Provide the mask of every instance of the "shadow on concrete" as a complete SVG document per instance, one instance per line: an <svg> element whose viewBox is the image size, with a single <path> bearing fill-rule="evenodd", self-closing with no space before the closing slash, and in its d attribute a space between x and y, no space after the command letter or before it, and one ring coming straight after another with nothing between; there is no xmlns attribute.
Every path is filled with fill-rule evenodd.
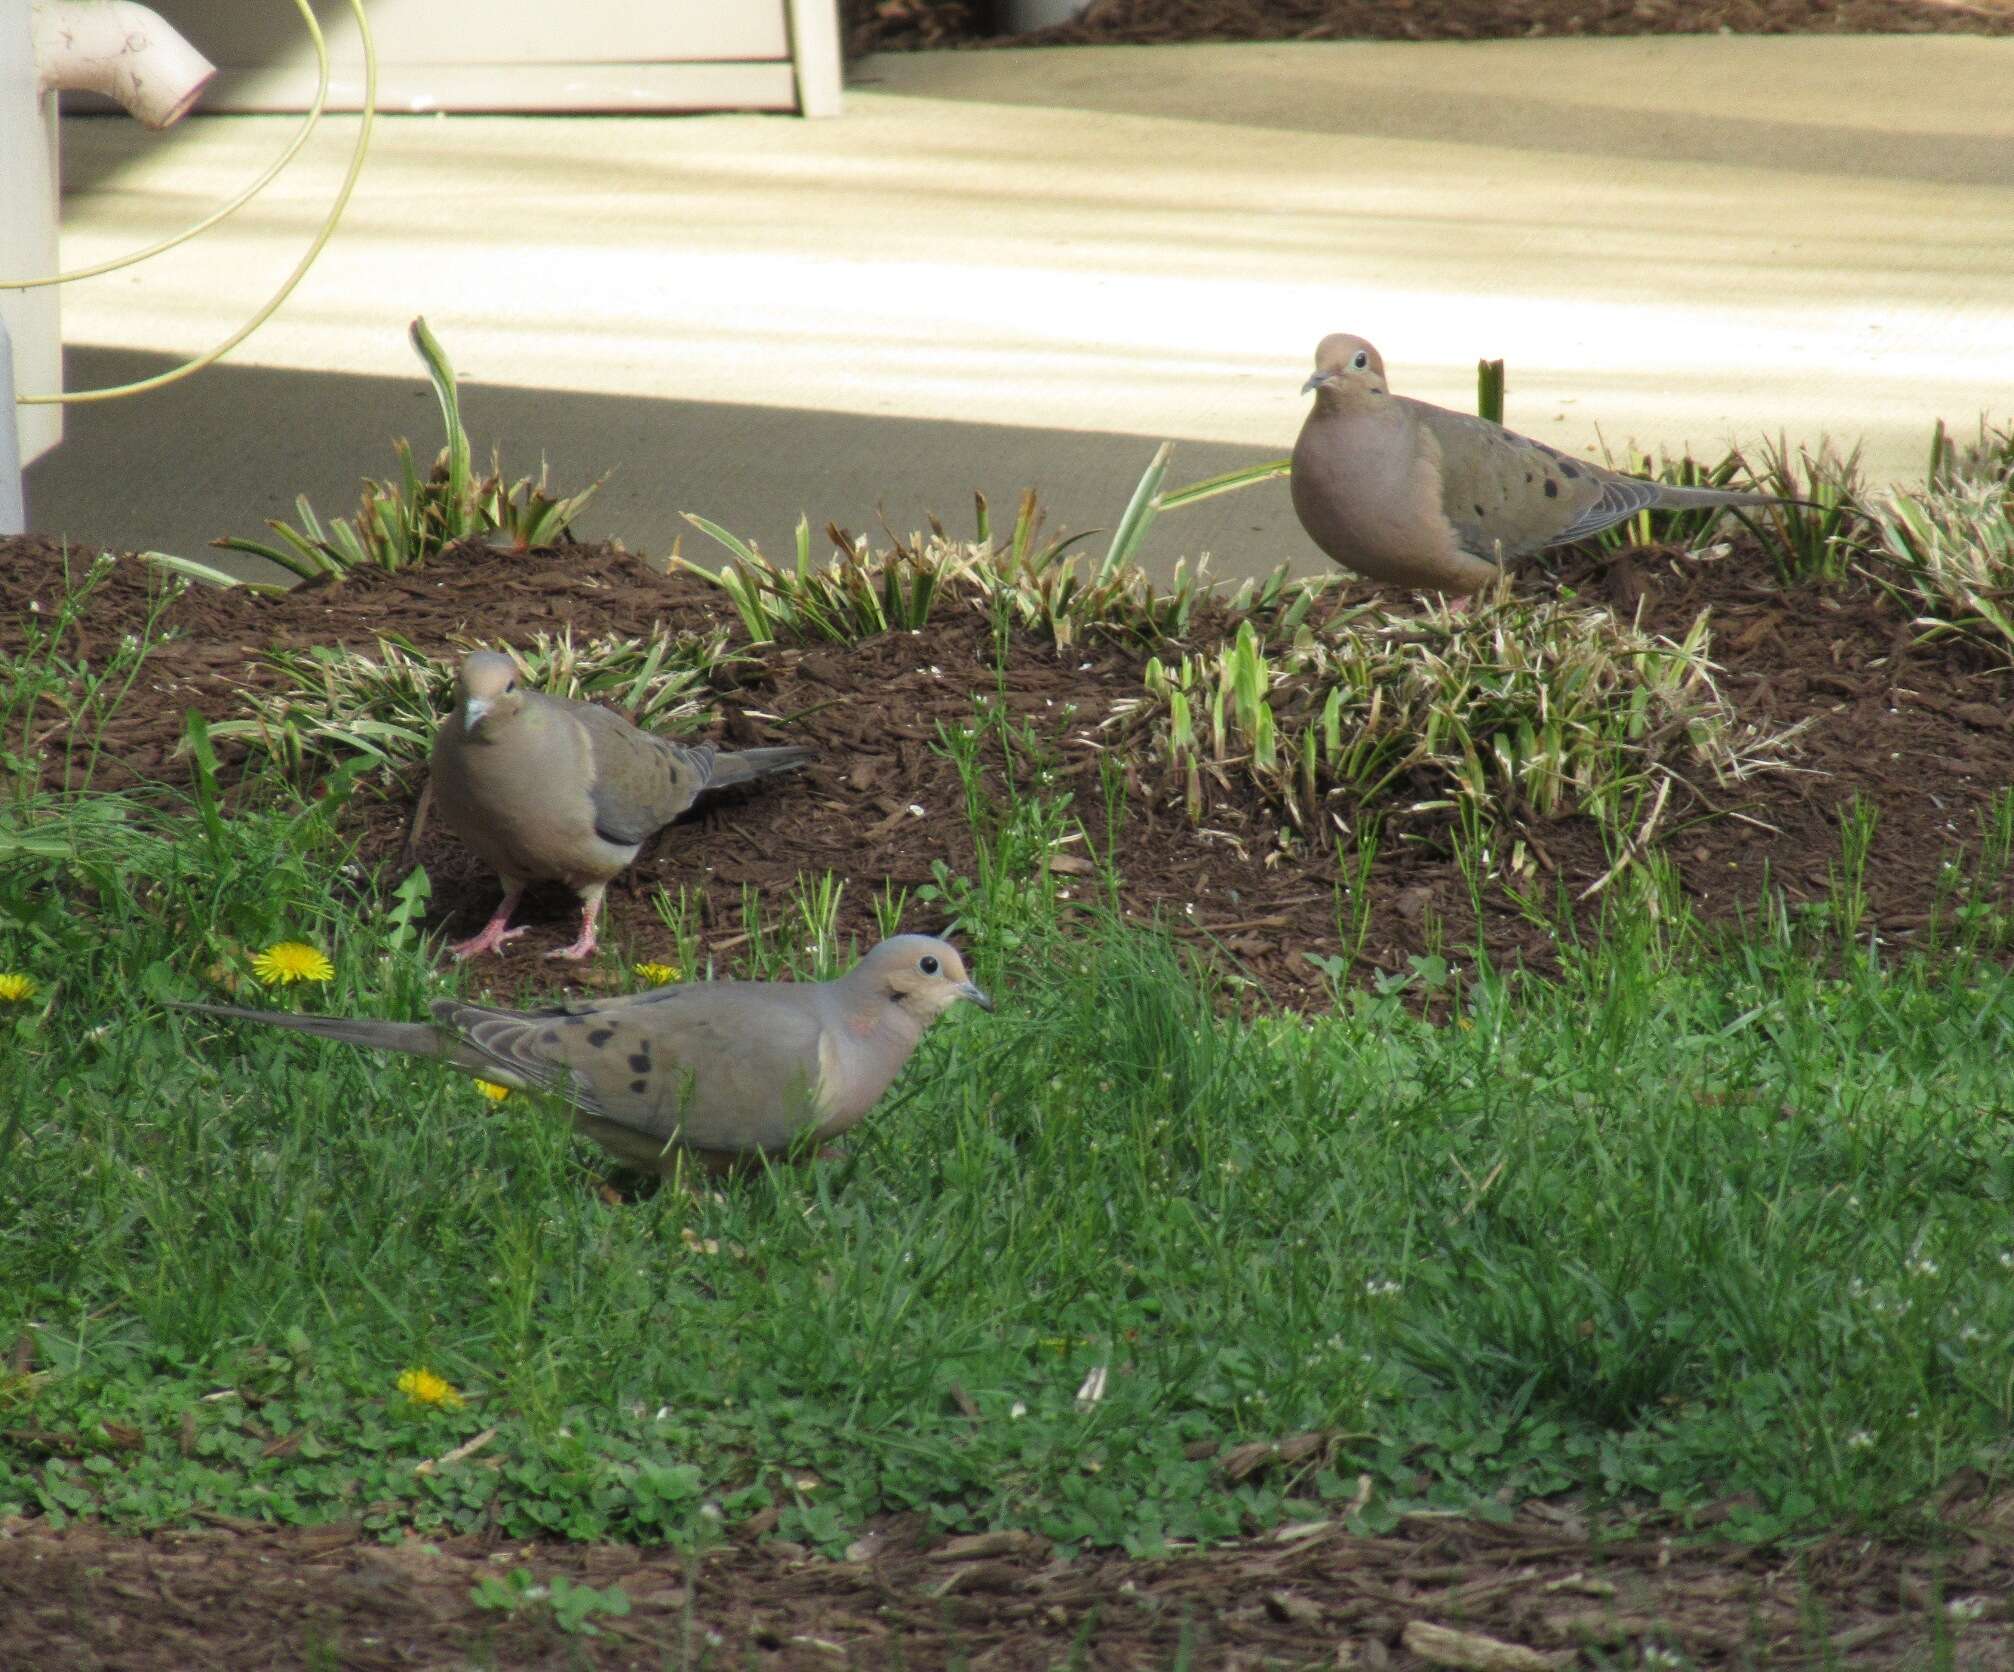
<svg viewBox="0 0 2014 1672"><path fill-rule="evenodd" d="M463 382L463 413L479 457L498 447L512 476L535 472L543 457L555 489L568 492L607 472L610 478L582 520L587 537L614 536L638 552L665 553L683 535L683 555L704 562L716 551L679 513L694 510L782 558L800 514L879 535L882 519L905 536L936 514L956 537L972 532L974 488L986 492L997 524L1009 522L1022 489L1037 488L1054 533L1111 526L1161 438L981 424L836 415L770 407L607 396ZM239 559L206 549L220 535L264 536L266 518L293 518L295 497L305 493L321 518L354 513L360 479L395 474L391 440L407 435L424 461L439 444L439 417L425 381L223 365L149 395L68 409L65 442L28 470L29 528L114 550L160 549L232 567ZM1164 577L1178 557L1211 551L1213 572L1228 579L1267 572L1285 559L1309 573L1324 565L1296 524L1283 483L1275 481L1163 518L1149 536L1147 566ZM160 355L74 346L66 351L66 385L78 389L148 377L176 362ZM1292 433L1274 450L1190 441L1178 445L1169 481L1181 483L1285 453Z"/></svg>

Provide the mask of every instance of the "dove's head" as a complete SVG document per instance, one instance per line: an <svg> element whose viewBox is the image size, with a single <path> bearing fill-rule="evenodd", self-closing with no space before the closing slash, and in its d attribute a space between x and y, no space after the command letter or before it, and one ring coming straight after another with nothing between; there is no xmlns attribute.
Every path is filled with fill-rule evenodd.
<svg viewBox="0 0 2014 1672"><path fill-rule="evenodd" d="M1362 337L1340 333L1325 337L1316 349L1314 373L1303 383L1303 392L1313 390L1322 406L1338 407L1382 398L1388 395L1384 365L1376 348Z"/></svg>
<svg viewBox="0 0 2014 1672"><path fill-rule="evenodd" d="M875 945L845 979L867 990L872 1004L892 1003L925 1026L961 1000L969 1001L990 1012L994 1008L992 1000L970 980L959 952L945 941L927 936L905 933Z"/></svg>
<svg viewBox="0 0 2014 1672"><path fill-rule="evenodd" d="M524 706L523 680L513 659L499 652L477 651L466 656L459 667L456 683L457 713L464 731L472 734L486 721L493 726L512 717Z"/></svg>

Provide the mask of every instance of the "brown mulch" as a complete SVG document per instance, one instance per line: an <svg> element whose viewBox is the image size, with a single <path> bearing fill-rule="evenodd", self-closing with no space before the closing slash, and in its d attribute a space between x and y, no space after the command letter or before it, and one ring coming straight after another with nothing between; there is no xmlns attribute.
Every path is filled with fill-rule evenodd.
<svg viewBox="0 0 2014 1672"><path fill-rule="evenodd" d="M878 51L977 46L1097 45L1340 39L1469 40L1559 36L1635 36L1657 34L1833 34L1956 33L2003 35L2014 31L2014 0L1093 0L1077 21L1025 34L1007 34L992 0L843 0L844 40L849 57Z"/></svg>
<svg viewBox="0 0 2014 1672"><path fill-rule="evenodd" d="M1825 898L1841 856L1841 813L1858 797L1878 813L1866 875L1867 930L1906 948L1947 902L1945 864L1963 845L1976 851L1982 813L2014 777L2014 675L1979 649L1949 640L1919 646L1903 612L1865 586L1784 591L1757 552L1738 544L1728 558L1692 560L1666 549L1569 557L1558 579L1675 638L1709 607L1722 686L1743 718L1773 729L1807 721L1793 770L1700 798L1674 793L1656 832L1696 914L1711 924L1754 912L1767 886L1792 903ZM1140 684L1141 651L1100 640L1062 654L1036 635L1018 635L997 671L989 625L973 608L943 602L928 628L853 645L775 648L719 671L726 743L805 742L818 756L802 775L714 801L657 838L609 895L604 937L633 960L669 958L669 938L651 903L657 885L694 894L706 943L728 967L742 938L745 887L780 913L796 880L829 870L846 882L839 932L870 944L876 894L930 883L936 863L970 877L974 859L957 772L936 739L1000 693L1054 768L1047 795L1069 792L1096 848L1106 828L1098 764L1113 739L1098 723ZM372 573L279 596L191 589L165 618L182 634L148 659L135 695L108 723L92 783L101 790L187 775L175 752L191 706L213 721L238 713L237 687L280 687L261 650L342 641L369 651L379 631L396 631L426 653L446 653L448 635L476 631L525 645L537 630L635 634L654 620L697 631L733 619L722 593L688 573L665 575L619 548L578 546L526 555L465 547L416 572ZM1251 793L1219 793L1199 828L1184 815L1178 784L1155 763L1130 755L1117 862L1125 908L1221 946L1266 992L1287 1003L1322 1002L1323 981L1307 957L1341 953L1331 835L1283 854L1277 812ZM1448 813L1404 811L1425 785L1395 787L1370 875L1370 921L1357 978L1407 970L1412 955L1467 948L1477 933ZM1527 818L1518 829L1539 869L1524 885L1545 904L1589 889L1615 860L1590 820ZM431 926L470 933L495 905L495 882L436 822L418 848L434 886ZM13 648L28 611L51 612L64 574L58 549L32 537L0 544L0 647ZM159 578L142 563L121 560L64 648L98 665L143 618ZM503 973L548 985L581 973L541 957L573 936L573 900L556 886L529 895L522 915L533 930L507 950ZM1480 938L1497 968L1556 969L1554 938L1496 889L1486 898ZM347 813L365 864L394 868L418 782L361 790ZM66 768L60 715L37 736L46 783L59 784ZM1014 765L1024 788L1045 763L1021 750ZM931 908L911 909L909 928L939 927ZM993 794L1004 795L998 749L988 754ZM1064 875L1060 885L1088 897L1088 877ZM1603 901L1575 907L1588 924Z"/></svg>
<svg viewBox="0 0 2014 1672"><path fill-rule="evenodd" d="M445 1666L829 1669L1147 1669L1496 1667L1506 1671L1642 1665L1988 1669L2014 1664L2006 1597L2014 1590L2014 1557L2003 1541L1969 1540L1935 1553L1846 1538L1787 1552L1636 1536L1596 1537L1569 1512L1543 1505L1504 1524L1415 1519L1383 1538L1316 1528L1192 1557L1143 1560L1114 1555L1060 1559L1033 1534L984 1534L918 1549L913 1526L891 1522L834 1562L787 1542L740 1540L699 1558L638 1546L499 1545L472 1537L382 1544L352 1523L282 1530L246 1522L136 1537L81 1524L55 1532L37 1520L0 1527L0 1607L7 1665L54 1671L196 1667L225 1672L307 1664L368 1672ZM485 1611L471 1598L479 1580L518 1573L624 1593L628 1614L594 1616L597 1636L566 1635L542 1607Z"/></svg>

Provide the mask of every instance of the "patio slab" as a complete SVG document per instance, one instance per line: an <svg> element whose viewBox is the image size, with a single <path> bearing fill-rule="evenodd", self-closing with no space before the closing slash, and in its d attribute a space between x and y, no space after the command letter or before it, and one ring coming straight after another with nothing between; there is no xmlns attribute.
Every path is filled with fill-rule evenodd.
<svg viewBox="0 0 2014 1672"><path fill-rule="evenodd" d="M1301 417L1300 381L1316 337L1349 328L1378 341L1400 391L1467 405L1479 356L1509 361L1509 420L1560 447L1708 451L1765 437L1860 439L1876 481L1920 475L1930 424L2014 408L2014 43L1961 37L1672 38L1089 48L876 56L854 66L846 116L830 123L761 116L384 118L345 223L288 304L222 368L155 396L70 409L68 441L30 472L30 526L88 541L196 552L213 535L254 532L306 490L323 513L348 510L359 476L387 472L393 434L431 446L438 431L403 328L424 312L465 379L472 432L519 467L547 456L561 485L615 470L587 526L662 551L692 509L779 548L798 517L913 529L930 510L963 529L975 486L1000 506L1034 484L1060 527L1108 526L1159 438L1178 441L1174 481L1286 452ZM314 232L355 129L333 117L273 189L191 246L65 294L72 384L152 370L223 337L274 288ZM286 118L199 117L160 137L115 119L66 123L65 263L81 266L189 223L259 168L291 130ZM1276 483L1163 521L1152 542L1156 563L1207 547L1224 574L1317 563Z"/></svg>

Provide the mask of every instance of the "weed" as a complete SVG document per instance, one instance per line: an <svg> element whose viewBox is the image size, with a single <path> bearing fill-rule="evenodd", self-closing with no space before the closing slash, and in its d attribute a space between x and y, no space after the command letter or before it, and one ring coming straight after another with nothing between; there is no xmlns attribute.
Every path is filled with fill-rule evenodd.
<svg viewBox="0 0 2014 1672"><path fill-rule="evenodd" d="M710 977L712 972L703 963L698 901L681 885L676 896L660 886L651 896L653 908L671 936L674 968L678 971L680 979L701 979Z"/></svg>
<svg viewBox="0 0 2014 1672"><path fill-rule="evenodd" d="M1054 931L1060 903L1072 895L1067 877L1084 868L1063 857L1085 834L1070 813L1069 799L1042 793L1053 778L1053 765L1042 756L1036 734L1026 723L1017 729L1005 707L982 700L972 725L941 727L937 748L953 762L960 778L963 819L975 834L974 879L954 875L940 862L933 864L933 880L914 891L918 903L935 905L950 916L949 934L983 923L1000 946L1018 945L1032 933ZM984 759L994 749L1006 762L1004 795L996 796L988 787ZM1034 786L1034 794L1020 788L1023 777Z"/></svg>
<svg viewBox="0 0 2014 1672"><path fill-rule="evenodd" d="M621 1618L630 1612L630 1600L619 1584L599 1588L555 1575L541 1582L526 1568L518 1567L503 1575L482 1575L471 1589L469 1600L478 1608L516 1616L537 1612L545 1612L560 1631L570 1635L597 1636L596 1617Z"/></svg>
<svg viewBox="0 0 2014 1672"><path fill-rule="evenodd" d="M124 700L152 649L163 640L162 618L189 583L175 579L154 590L146 619L135 632L124 637L105 665L95 669L73 653L69 643L118 559L103 553L79 572L65 563L65 586L46 610L35 600L20 619L21 648L0 653L0 784L15 797L33 795L47 775L74 791L86 789L94 777L105 725ZM51 775L46 758L50 745L61 743L61 770Z"/></svg>

